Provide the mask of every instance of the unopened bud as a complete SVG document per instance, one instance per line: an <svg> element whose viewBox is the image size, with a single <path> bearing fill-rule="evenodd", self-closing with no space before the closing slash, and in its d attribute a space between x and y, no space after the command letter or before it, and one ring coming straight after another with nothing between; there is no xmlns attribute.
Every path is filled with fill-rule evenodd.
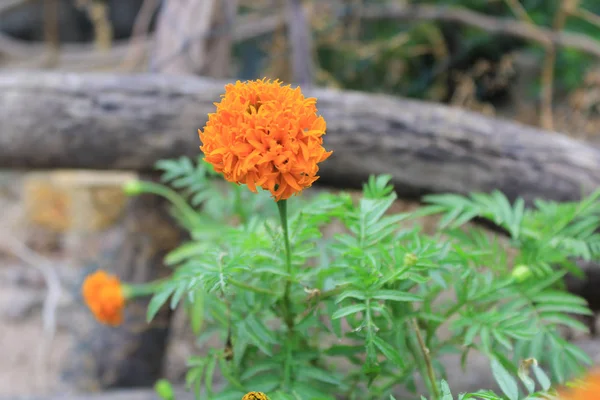
<svg viewBox="0 0 600 400"><path fill-rule="evenodd" d="M135 196L140 194L143 192L142 188L142 184L140 181L136 180L126 182L123 186L123 191L126 195L131 196Z"/></svg>
<svg viewBox="0 0 600 400"><path fill-rule="evenodd" d="M166 400L174 400L175 398L174 392L171 384L168 380L164 379L159 379L155 384L154 388L157 394L161 399Z"/></svg>
<svg viewBox="0 0 600 400"><path fill-rule="evenodd" d="M513 270L511 276L518 282L522 282L528 279L532 274L531 269L526 265L524 265L520 264L522 265L517 265Z"/></svg>
<svg viewBox="0 0 600 400"><path fill-rule="evenodd" d="M418 262L418 258L415 254L411 253L407 253L404 257L404 265L407 266L414 266Z"/></svg>

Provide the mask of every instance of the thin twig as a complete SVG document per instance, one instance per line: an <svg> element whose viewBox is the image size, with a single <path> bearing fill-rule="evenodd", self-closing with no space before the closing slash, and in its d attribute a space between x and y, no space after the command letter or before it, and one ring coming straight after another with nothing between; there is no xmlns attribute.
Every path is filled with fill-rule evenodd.
<svg viewBox="0 0 600 400"><path fill-rule="evenodd" d="M569 48L600 58L600 42L586 35L569 32L558 32L519 21L492 17L462 8L424 5L412 5L408 6L392 4L385 6L375 5L365 6L358 12L348 12L347 17L358 15L360 18L368 20L391 19L402 21L443 21L452 22L477 28L489 33L517 37L546 46L552 44L557 47ZM285 16L275 14L254 13L237 17L231 38L236 42L247 40L270 33L286 24ZM102 60L122 57L129 49L127 42L116 44L111 51L105 55L93 52L89 45L73 44L62 45L61 64L85 63L88 59L99 64ZM0 53L5 53L10 56L22 58L36 58L42 49L39 44L28 43L10 38L5 35L0 35ZM189 40L201 39L209 35L219 34L214 32L202 32ZM149 49L153 41L153 35L148 35L143 43ZM183 50L175 48L175 56Z"/></svg>
<svg viewBox="0 0 600 400"><path fill-rule="evenodd" d="M547 46L546 53L542 64L541 81L540 125L541 127L547 130L553 130L553 114L552 110L553 96L553 92L554 70L556 58L556 45L552 43ZM568 6L571 0L564 0L560 2L559 8L556 12L553 23L553 30L557 32L563 29L568 13ZM576 2L571 4L576 8Z"/></svg>
<svg viewBox="0 0 600 400"><path fill-rule="evenodd" d="M291 48L292 73L293 81L306 87L312 84L314 75L312 62L311 27L306 17L306 13L302 6L300 0L287 0L288 32L288 38Z"/></svg>
<svg viewBox="0 0 600 400"><path fill-rule="evenodd" d="M532 20L523 6L520 2L519 0L505 0L505 2L511 10L515 16L521 20L530 24L535 25L534 21Z"/></svg>
<svg viewBox="0 0 600 400"><path fill-rule="evenodd" d="M424 341L419 327L417 322L415 318L411 318L411 324L414 331L416 335L426 366L427 374L432 388L434 399L436 400L440 399L437 381L434 372L429 350L426 345Z"/></svg>
<svg viewBox="0 0 600 400"><path fill-rule="evenodd" d="M127 55L119 68L126 70L133 70L139 64L139 60L143 57L144 51L143 43L147 38L153 16L160 3L159 0L144 0L144 1L137 15L136 16L132 30L131 41L128 50Z"/></svg>
<svg viewBox="0 0 600 400"><path fill-rule="evenodd" d="M555 32L546 28L533 26L527 23L519 21L492 17L463 8L446 6L413 5L407 6L392 4L384 6L365 6L361 14L362 18L369 19L392 19L406 21L440 21L453 22L478 28L489 33L518 37L544 45L552 44L557 47L565 47L578 50L590 55L600 57L600 42L586 35L568 32Z"/></svg>
<svg viewBox="0 0 600 400"><path fill-rule="evenodd" d="M47 288L46 298L43 304L42 317L43 329L45 336L39 349L37 367L39 368L37 374L38 378L48 370L49 352L56 333L56 312L61 294L62 290L59 276L53 265L49 261L37 254L20 241L9 234L0 234L0 243L5 249L13 254L27 264L39 270L44 278ZM1 229L4 231L10 231L7 229Z"/></svg>
<svg viewBox="0 0 600 400"><path fill-rule="evenodd" d="M46 61L48 67L54 67L58 64L58 60L60 56L59 47L60 49L59 22L58 9L59 5L58 0L44 0L43 6L44 16L44 40L47 46L48 56Z"/></svg>
<svg viewBox="0 0 600 400"><path fill-rule="evenodd" d="M600 15L598 15L580 7L574 7L571 12L571 15L575 17L579 18L585 21L590 24L600 28Z"/></svg>

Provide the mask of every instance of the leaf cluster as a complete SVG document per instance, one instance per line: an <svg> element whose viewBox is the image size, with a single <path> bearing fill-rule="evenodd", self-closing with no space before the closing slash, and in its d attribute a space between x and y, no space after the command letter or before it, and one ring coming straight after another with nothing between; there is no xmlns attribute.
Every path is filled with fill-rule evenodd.
<svg viewBox="0 0 600 400"><path fill-rule="evenodd" d="M452 400L447 384L438 384L447 374L439 358L446 353L461 354L464 367L472 350L488 356L491 369L505 397L486 392L462 395L461 399L518 399L521 392L511 376L519 375L529 399L535 398L535 386L519 366L522 361L535 358L552 370L548 379L536 365L533 370L543 390L570 378L591 360L578 348L559 335L559 326L586 329L572 314L589 314L584 300L563 290L559 284L571 257L597 257L597 217L596 196L577 203L536 202L536 209L526 209L521 199L512 204L500 193L467 197L444 195L427 197L428 205L414 213L393 214L390 209L397 198L388 176L371 177L364 186L361 198L355 201L348 193L320 193L289 199L289 229L292 259L292 270L286 270L284 235L273 201L266 192L250 193L246 188L223 182L204 164L184 159L160 162L164 182L176 189L169 196L178 196L193 208L194 218L184 218L183 206L173 201L175 214L190 234L190 240L171 252L165 260L174 272L158 286L147 311L150 320L161 306L184 307L189 311L191 327L198 337L199 353L190 358L187 382L198 398L239 399L248 391L268 392L271 399L387 399L400 388ZM477 228L465 228L465 224L475 218L486 218L510 233L509 247ZM424 233L415 219L428 214L441 214L440 230L432 235ZM537 279L517 280L510 273L514 262L529 265ZM215 387L217 373L225 379L225 385ZM216 341L220 344L202 352L203 346ZM511 262L509 252L517 250L516 261ZM284 294L290 288L289 305Z"/></svg>

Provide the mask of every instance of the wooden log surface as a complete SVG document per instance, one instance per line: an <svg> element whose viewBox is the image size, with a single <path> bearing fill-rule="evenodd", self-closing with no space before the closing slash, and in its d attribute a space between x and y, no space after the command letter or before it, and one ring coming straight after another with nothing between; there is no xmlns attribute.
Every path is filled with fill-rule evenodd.
<svg viewBox="0 0 600 400"><path fill-rule="evenodd" d="M408 198L428 193L501 190L511 198L521 196L528 200L538 197L553 200L574 200L600 186L600 151L595 147L568 137L446 106L380 95L316 88L304 91L306 95L317 97L319 111L327 119L328 128L324 144L335 153L321 165L320 183L343 188L360 187L369 174L391 173L399 196ZM200 155L197 129L202 127L223 92L225 81L186 76L89 74L42 72L31 73L5 72L0 75L0 168L37 169L60 168L121 169L150 170L158 159Z"/></svg>

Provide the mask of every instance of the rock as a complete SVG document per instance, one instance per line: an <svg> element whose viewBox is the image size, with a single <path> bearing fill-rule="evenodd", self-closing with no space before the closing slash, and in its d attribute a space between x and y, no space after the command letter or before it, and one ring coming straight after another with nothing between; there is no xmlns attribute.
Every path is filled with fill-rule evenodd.
<svg viewBox="0 0 600 400"><path fill-rule="evenodd" d="M44 299L44 293L36 291L26 291L21 289L19 290L11 290L8 295L11 296L11 300L5 303L1 313L3 319L14 322L22 321L32 316L33 313L42 307Z"/></svg>

